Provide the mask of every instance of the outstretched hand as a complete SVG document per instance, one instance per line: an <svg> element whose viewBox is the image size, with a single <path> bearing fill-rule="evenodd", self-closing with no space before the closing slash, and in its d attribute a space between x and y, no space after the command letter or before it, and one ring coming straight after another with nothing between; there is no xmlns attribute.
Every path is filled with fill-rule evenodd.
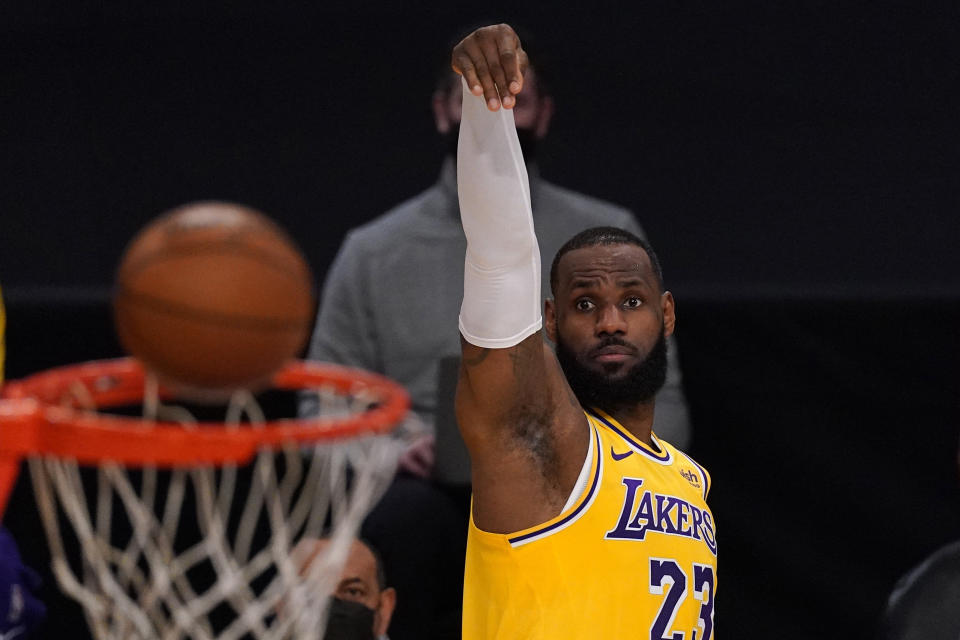
<svg viewBox="0 0 960 640"><path fill-rule="evenodd" d="M477 29L455 46L452 53L451 64L454 71L463 76L471 93L477 96L483 95L489 110L496 111L502 106L509 109L516 105L515 95L519 94L523 86L523 75L528 65L527 55L523 50L518 36L510 26L505 24L498 24Z"/></svg>

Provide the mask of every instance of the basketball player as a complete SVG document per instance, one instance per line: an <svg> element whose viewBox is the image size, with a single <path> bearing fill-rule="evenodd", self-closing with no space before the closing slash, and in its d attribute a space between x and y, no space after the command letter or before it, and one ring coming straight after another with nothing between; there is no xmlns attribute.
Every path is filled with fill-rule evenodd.
<svg viewBox="0 0 960 640"><path fill-rule="evenodd" d="M460 321L463 356L457 395L457 417L472 460L473 502L466 561L463 628L464 640L503 638L632 638L708 640L712 638L717 549L713 517L706 503L711 478L699 464L653 434L654 396L665 377L665 340L675 328L674 299L664 288L657 257L645 241L615 228L598 228L579 233L558 251L551 270L552 299L544 305L546 335L556 343L556 356L541 337L539 251L533 230L527 178L510 109L522 89L526 58L515 32L505 24L478 29L455 47L451 62L465 84L458 154L458 186L462 220L468 243Z"/></svg>

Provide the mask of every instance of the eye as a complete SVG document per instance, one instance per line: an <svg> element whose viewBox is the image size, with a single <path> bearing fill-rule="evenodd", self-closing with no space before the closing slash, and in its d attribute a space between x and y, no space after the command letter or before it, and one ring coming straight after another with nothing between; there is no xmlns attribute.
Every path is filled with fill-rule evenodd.
<svg viewBox="0 0 960 640"><path fill-rule="evenodd" d="M575 304L575 308L579 311L588 311L593 310L594 306L593 302L587 299L579 299Z"/></svg>
<svg viewBox="0 0 960 640"><path fill-rule="evenodd" d="M627 308L637 308L643 305L643 301L641 298L634 296L627 298L624 302L624 306Z"/></svg>
<svg viewBox="0 0 960 640"><path fill-rule="evenodd" d="M365 598L367 594L366 586L358 583L354 583L352 584L343 584L338 587L336 591L336 596L342 599L352 601L359 601Z"/></svg>

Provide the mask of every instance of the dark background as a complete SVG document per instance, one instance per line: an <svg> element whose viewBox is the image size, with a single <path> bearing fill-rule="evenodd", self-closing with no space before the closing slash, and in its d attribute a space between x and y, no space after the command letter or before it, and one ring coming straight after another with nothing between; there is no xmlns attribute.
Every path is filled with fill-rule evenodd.
<svg viewBox="0 0 960 640"><path fill-rule="evenodd" d="M125 242L148 220L170 207L197 199L228 199L271 213L296 237L321 280L345 232L426 187L436 178L441 151L428 109L433 80L456 31L481 21L515 21L531 29L552 73L558 111L541 162L545 178L633 208L659 252L678 303L678 338L695 428L694 455L712 471L721 554L717 626L723 638L871 638L883 603L899 574L960 532L956 455L960 405L960 266L958 92L960 10L953 3L636 3L619 8L559 7L547 2L471 8L359 2L347 7L295 3L273 6L240 0L229 5L16 2L0 5L0 274L8 309L8 375L15 378L48 366L120 353L112 335L108 287ZM23 482L5 519L35 565L46 561ZM75 610L55 600L47 637L76 637Z"/></svg>

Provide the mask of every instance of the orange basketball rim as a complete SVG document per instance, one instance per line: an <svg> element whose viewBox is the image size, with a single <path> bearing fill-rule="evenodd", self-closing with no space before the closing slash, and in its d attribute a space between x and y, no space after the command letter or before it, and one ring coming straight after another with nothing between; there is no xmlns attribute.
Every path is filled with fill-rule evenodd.
<svg viewBox="0 0 960 640"><path fill-rule="evenodd" d="M7 383L0 394L0 518L16 481L21 460L32 457L52 457L75 460L84 466L110 462L131 466L175 467L216 466L230 463L245 464L261 449L274 449L288 443L319 443L383 434L393 430L405 418L411 402L402 386L378 374L330 364L299 361L289 363L273 376L273 387L290 390L322 388L366 398L370 404L364 412L346 416L272 420L251 429L204 421L189 430L177 423L159 422L102 413L80 407L88 403L102 410L139 404L143 400L146 375L141 365L129 357L60 367Z"/></svg>

